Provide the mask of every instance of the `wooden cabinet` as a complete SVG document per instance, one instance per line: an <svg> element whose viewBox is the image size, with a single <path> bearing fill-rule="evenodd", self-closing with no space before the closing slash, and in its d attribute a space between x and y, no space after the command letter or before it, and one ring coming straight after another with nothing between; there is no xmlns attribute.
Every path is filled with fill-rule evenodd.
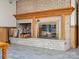
<svg viewBox="0 0 79 59"><path fill-rule="evenodd" d="M8 38L8 33L7 35L8 31L7 33L7 28L0 28L0 42L7 42Z"/></svg>

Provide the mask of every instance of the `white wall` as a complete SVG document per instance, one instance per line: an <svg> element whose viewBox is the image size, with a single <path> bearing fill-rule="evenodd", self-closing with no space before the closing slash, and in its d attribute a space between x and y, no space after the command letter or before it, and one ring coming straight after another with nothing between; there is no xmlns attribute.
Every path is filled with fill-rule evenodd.
<svg viewBox="0 0 79 59"><path fill-rule="evenodd" d="M77 10L77 5L76 7L77 1L75 0L71 0L71 6L75 8L75 10L72 12L71 17L71 26L77 25L76 24L77 18L77 14L76 10Z"/></svg>
<svg viewBox="0 0 79 59"><path fill-rule="evenodd" d="M16 14L16 1L12 1L12 4L9 3L9 0L0 0L0 27L10 27L14 26L15 28L16 24L16 20L14 16L12 15Z"/></svg>
<svg viewBox="0 0 79 59"><path fill-rule="evenodd" d="M70 47L70 16L68 14L66 17L65 30L65 49L69 49Z"/></svg>

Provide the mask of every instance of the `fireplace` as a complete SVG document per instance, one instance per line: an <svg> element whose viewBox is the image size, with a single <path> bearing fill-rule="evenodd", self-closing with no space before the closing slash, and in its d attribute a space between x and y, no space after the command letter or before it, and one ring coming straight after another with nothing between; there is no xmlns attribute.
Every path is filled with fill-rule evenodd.
<svg viewBox="0 0 79 59"><path fill-rule="evenodd" d="M21 38L30 38L31 36L31 23L19 23L18 26L18 37Z"/></svg>
<svg viewBox="0 0 79 59"><path fill-rule="evenodd" d="M56 22L42 22L38 24L39 28L38 27L39 33L38 34L38 38L42 38L51 39L57 39L56 26L57 28Z"/></svg>

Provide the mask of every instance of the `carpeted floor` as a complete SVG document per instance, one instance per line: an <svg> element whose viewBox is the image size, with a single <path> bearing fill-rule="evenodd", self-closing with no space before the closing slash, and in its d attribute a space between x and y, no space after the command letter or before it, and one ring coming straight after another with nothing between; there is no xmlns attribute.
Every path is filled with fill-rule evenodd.
<svg viewBox="0 0 79 59"><path fill-rule="evenodd" d="M72 49L68 51L63 51L53 50L41 48L38 48L29 46L25 46L12 44L8 47L7 52L7 59L79 59L79 49ZM0 51L0 59L1 59L1 49Z"/></svg>

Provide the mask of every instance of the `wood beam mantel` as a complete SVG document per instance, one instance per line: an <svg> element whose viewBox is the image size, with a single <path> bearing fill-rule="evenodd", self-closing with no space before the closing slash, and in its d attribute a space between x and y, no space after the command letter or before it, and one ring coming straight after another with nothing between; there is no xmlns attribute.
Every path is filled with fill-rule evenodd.
<svg viewBox="0 0 79 59"><path fill-rule="evenodd" d="M69 8L64 8L52 10L41 11L37 12L27 13L19 14L13 15L15 16L17 20L27 19L34 18L34 17L37 18L46 17L53 16L57 16L66 15L70 15L74 9L73 7L67 7Z"/></svg>

